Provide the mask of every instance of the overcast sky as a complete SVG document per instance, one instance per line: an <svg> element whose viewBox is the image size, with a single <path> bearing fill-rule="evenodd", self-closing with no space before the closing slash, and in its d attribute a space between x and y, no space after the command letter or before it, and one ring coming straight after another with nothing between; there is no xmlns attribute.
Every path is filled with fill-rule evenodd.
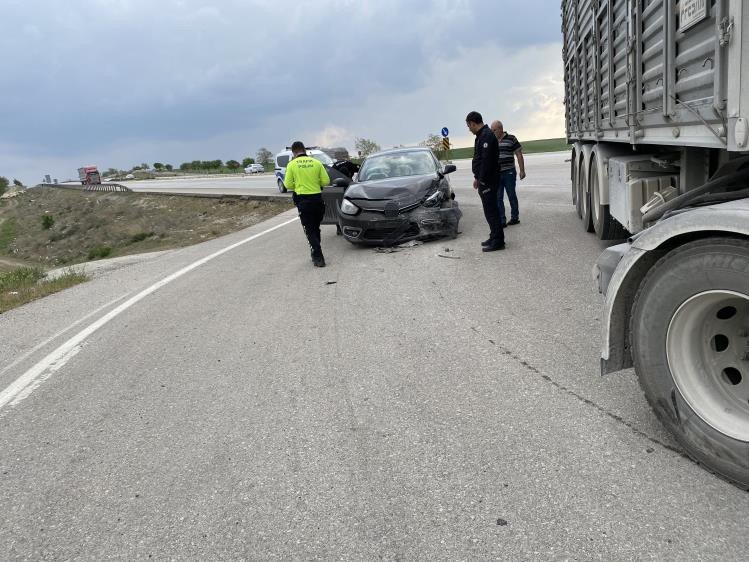
<svg viewBox="0 0 749 562"><path fill-rule="evenodd" d="M0 175L36 184L45 172L61 179L72 177L77 167L87 164L125 169L142 162L179 163L197 159L242 159L263 146L275 153L294 140L353 148L355 136L372 139L384 147L417 143L448 125L454 145L466 146L473 141L463 122L468 111L479 110L487 121L498 118L522 140L563 136L560 0L297 0L293 2L241 0L1 0L0 35Z"/></svg>

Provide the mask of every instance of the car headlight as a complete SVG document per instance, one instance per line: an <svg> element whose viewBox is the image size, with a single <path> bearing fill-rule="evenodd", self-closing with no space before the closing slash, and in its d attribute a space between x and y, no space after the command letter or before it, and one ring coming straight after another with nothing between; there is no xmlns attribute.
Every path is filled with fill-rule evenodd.
<svg viewBox="0 0 749 562"><path fill-rule="evenodd" d="M429 207L438 206L442 201L443 197L443 193L441 191L437 191L431 195L424 201L423 205Z"/></svg>
<svg viewBox="0 0 749 562"><path fill-rule="evenodd" d="M349 215L354 215L359 214L360 208L347 199L343 199L340 209L342 213Z"/></svg>

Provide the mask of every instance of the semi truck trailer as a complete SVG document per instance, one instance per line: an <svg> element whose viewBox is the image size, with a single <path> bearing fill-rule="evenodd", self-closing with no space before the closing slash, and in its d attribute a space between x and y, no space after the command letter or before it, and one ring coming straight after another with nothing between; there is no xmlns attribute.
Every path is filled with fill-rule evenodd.
<svg viewBox="0 0 749 562"><path fill-rule="evenodd" d="M601 368L603 375L634 367L641 387L654 412L693 460L736 485L749 490L749 0L562 0L562 26L567 140L571 147L572 201L584 229L604 240L621 240L603 251L594 268L594 276L604 299Z"/></svg>
<svg viewBox="0 0 749 562"><path fill-rule="evenodd" d="M82 185L97 185L101 184L101 177L97 167L92 165L85 166L78 169L79 179Z"/></svg>

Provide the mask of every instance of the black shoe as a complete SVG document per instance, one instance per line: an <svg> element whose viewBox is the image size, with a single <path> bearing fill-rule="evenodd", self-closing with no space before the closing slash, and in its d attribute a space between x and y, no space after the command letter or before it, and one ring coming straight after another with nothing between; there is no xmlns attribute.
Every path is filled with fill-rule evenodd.
<svg viewBox="0 0 749 562"><path fill-rule="evenodd" d="M520 222L518 218L513 218L507 223L508 227L510 225L515 225L520 224Z"/></svg>
<svg viewBox="0 0 749 562"><path fill-rule="evenodd" d="M494 243L491 244L482 248L483 253L484 252L491 252L505 249L505 244L503 243L500 244Z"/></svg>
<svg viewBox="0 0 749 562"><path fill-rule="evenodd" d="M313 256L312 260L315 267L325 267L326 265L324 258L321 254L317 256Z"/></svg>
<svg viewBox="0 0 749 562"><path fill-rule="evenodd" d="M481 246L484 247L489 245L492 244L493 240L493 239L490 238L486 240L482 242L481 241Z"/></svg>

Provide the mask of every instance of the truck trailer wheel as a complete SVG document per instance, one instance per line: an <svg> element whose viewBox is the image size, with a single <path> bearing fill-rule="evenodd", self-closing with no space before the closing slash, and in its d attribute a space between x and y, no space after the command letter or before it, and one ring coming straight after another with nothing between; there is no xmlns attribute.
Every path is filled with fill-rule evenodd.
<svg viewBox="0 0 749 562"><path fill-rule="evenodd" d="M578 217L579 215L579 208L577 205L577 192L578 188L577 186L578 164L577 157L578 151L573 149L570 162L571 183L572 199L572 203L578 210Z"/></svg>
<svg viewBox="0 0 749 562"><path fill-rule="evenodd" d="M624 227L610 215L609 206L600 204L600 189L596 158L594 157L592 161L588 185L590 190L590 204L593 229L600 240L620 240L628 237L628 233Z"/></svg>
<svg viewBox="0 0 749 562"><path fill-rule="evenodd" d="M586 175L583 167L584 165L584 158L581 156L579 160L578 171L576 179L577 189L576 207L578 215L583 221L584 228L589 232L586 222L586 215L589 216L590 211L589 196L586 190Z"/></svg>
<svg viewBox="0 0 749 562"><path fill-rule="evenodd" d="M645 395L657 416L674 435L690 457L717 474L744 489L749 489L749 241L729 238L710 238L689 243L669 253L658 261L644 279L636 296L630 326L631 348L638 379Z"/></svg>
<svg viewBox="0 0 749 562"><path fill-rule="evenodd" d="M594 228L591 210L591 197L590 192L586 191L585 185L582 185L578 195L580 202L580 211L584 230L591 233L594 232Z"/></svg>

